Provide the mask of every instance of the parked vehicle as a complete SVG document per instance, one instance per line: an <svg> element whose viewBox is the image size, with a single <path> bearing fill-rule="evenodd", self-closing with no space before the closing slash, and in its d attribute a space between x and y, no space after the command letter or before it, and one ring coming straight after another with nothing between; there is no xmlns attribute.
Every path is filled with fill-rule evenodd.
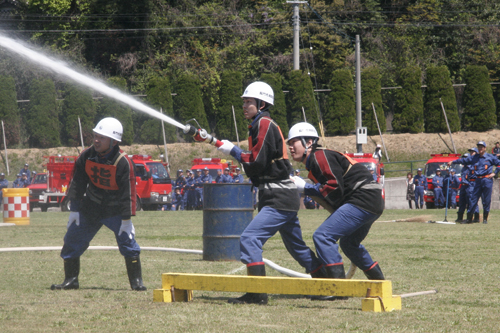
<svg viewBox="0 0 500 333"><path fill-rule="evenodd" d="M437 168L441 170L441 177L445 178L449 173L449 168L447 162L458 159L463 155L457 154L451 154L445 153L443 154L431 154L431 158L427 161L425 167L424 174L427 178L428 186L428 190L424 192L424 201L426 204L426 208L430 209L435 207L434 200L434 187L432 184L432 179L435 177ZM451 168L455 168L455 174L461 181L461 173L463 165L458 164L452 164ZM456 202L459 202L459 191L457 191ZM444 193L445 198L447 193Z"/></svg>

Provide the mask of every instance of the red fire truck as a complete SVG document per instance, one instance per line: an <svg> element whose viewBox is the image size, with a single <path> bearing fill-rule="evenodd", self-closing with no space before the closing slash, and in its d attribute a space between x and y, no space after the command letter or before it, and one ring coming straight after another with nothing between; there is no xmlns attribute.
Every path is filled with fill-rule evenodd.
<svg viewBox="0 0 500 333"><path fill-rule="evenodd" d="M65 196L72 177L74 166L77 156L48 156L48 161L45 165L47 172L38 174L32 184L28 186L30 195L30 211L37 207L41 208L42 212L46 212L49 207L60 207L62 211L69 211L70 207L70 203ZM154 160L148 155L130 155L129 157L133 161L135 170L137 199L136 202L136 210L138 211L142 208L145 210L156 210L159 204L171 203L171 182L170 177L162 161L158 160Z"/></svg>
<svg viewBox="0 0 500 333"><path fill-rule="evenodd" d="M157 210L158 206L171 203L172 199L172 188L170 175L161 160L153 160L151 156L147 155L129 155L135 166L137 201L136 211L141 209L146 210Z"/></svg>
<svg viewBox="0 0 500 333"><path fill-rule="evenodd" d="M372 168L377 178L377 182L382 185L382 196L385 201L385 193L384 182L385 178L384 171L384 163L380 162L378 158L373 158L373 154L369 153L349 153L344 155L351 157L359 163L368 168Z"/></svg>
<svg viewBox="0 0 500 333"><path fill-rule="evenodd" d="M74 167L77 156L59 156L43 156L49 160L45 165L47 172L37 174L32 184L28 186L30 198L30 211L37 207L41 208L42 212L46 212L49 207L61 207L62 211L69 211L69 202L66 198L66 191L71 180Z"/></svg>
<svg viewBox="0 0 500 333"><path fill-rule="evenodd" d="M196 170L198 169L203 170L205 167L209 169L209 173L212 177L214 183L217 176L217 170L222 170L223 172L225 168L230 168L230 174L233 175L237 165L234 165L231 160L222 159L218 158L197 158L192 161L192 166L191 168L196 176Z"/></svg>
<svg viewBox="0 0 500 333"><path fill-rule="evenodd" d="M447 162L455 160L460 158L462 156L459 154L453 154L444 153L440 154L431 154L431 158L427 162L425 166L424 174L427 178L428 186L428 190L424 192L424 200L426 204L426 208L430 209L435 207L434 200L434 188L432 184L432 179L435 177L437 168L441 170L441 177L445 178L448 174L449 170ZM458 164L452 164L451 168L455 169L455 175L461 179L461 173L463 165ZM459 194L457 191L456 201L458 204L459 200ZM445 197L446 199L446 193L443 193Z"/></svg>

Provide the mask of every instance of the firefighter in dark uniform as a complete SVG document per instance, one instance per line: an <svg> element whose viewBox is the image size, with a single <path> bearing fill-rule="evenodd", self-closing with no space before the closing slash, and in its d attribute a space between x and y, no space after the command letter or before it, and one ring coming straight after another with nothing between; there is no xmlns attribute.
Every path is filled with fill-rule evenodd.
<svg viewBox="0 0 500 333"><path fill-rule="evenodd" d="M288 144L292 158L296 161L304 163L309 173L308 177L314 184L309 184L299 178L295 178L295 182L299 191L319 200L321 205L328 210L331 214L313 234L313 238L318 256L326 271L326 278L345 278L345 274L342 257L339 252L339 246L352 263L362 270L369 279L384 280L384 276L378 263L373 261L370 255L361 243L367 235L373 223L377 220L384 210L384 201L382 197L382 186L376 182L366 167L347 156L339 152L323 148L317 144L319 137L315 128L310 124L304 122L293 125L289 132Z"/></svg>
<svg viewBox="0 0 500 333"><path fill-rule="evenodd" d="M415 190L415 203L416 209L423 209L424 199L424 191L428 190L428 185L426 176L422 174L422 170L423 169L419 168L417 170L417 174L414 178Z"/></svg>
<svg viewBox="0 0 500 333"><path fill-rule="evenodd" d="M52 285L50 289L79 289L78 277L80 269L80 257L88 247L90 242L103 225L107 227L113 231L121 254L124 256L130 285L133 290L142 291L147 290L143 284L140 257L140 248L135 239L135 230L130 217L135 215L136 199L136 181L132 162L125 153L121 151L118 145L122 138L123 128L121 124L117 119L108 117L101 120L94 129L93 145L81 153L75 163L74 174L68 190L68 197L71 201L71 210L61 255L64 260L65 279L62 284Z"/></svg>
<svg viewBox="0 0 500 333"><path fill-rule="evenodd" d="M472 220L473 213L478 205L479 198L481 197L483 208L483 223L487 224L490 209L493 179L492 179L500 170L500 160L494 155L486 153L486 143L480 140L477 144L478 154L476 154L467 158L463 158L448 162L448 165L453 164L451 163L468 165L472 166L473 174L475 178L470 179L475 182L470 202L471 206L468 211L466 223L479 222L479 219ZM494 173L492 169L493 165L497 167Z"/></svg>
<svg viewBox="0 0 500 333"><path fill-rule="evenodd" d="M199 210L202 209L203 205L203 186L202 175L202 171L201 169L197 169L196 171L196 175L194 179L194 185L196 198L195 196L195 209Z"/></svg>
<svg viewBox="0 0 500 333"><path fill-rule="evenodd" d="M24 172L26 174L28 179L30 182L31 184L31 173L29 169L29 164L25 164L23 168L21 169L20 169L19 173L21 176Z"/></svg>
<svg viewBox="0 0 500 333"><path fill-rule="evenodd" d="M242 233L240 238L241 260L247 267L247 275L262 276L266 275L262 254L263 246L270 237L279 232L287 250L308 272L313 274L321 269L321 265L314 253L303 241L297 213L300 207L299 195L296 187L289 175L293 172L288 156L284 138L279 127L271 118L268 110L275 100L272 88L264 82L254 82L248 86L242 96L244 117L252 121L249 127L249 151L244 151L227 140L223 140L223 145L218 149L226 154L230 154L240 162L246 174L258 189L259 200L258 205L259 212ZM266 304L268 300L267 294L261 293L248 293L238 298L229 300L229 303L238 304L247 303Z"/></svg>
<svg viewBox="0 0 500 333"><path fill-rule="evenodd" d="M461 172L461 182L458 207L457 218L456 222L465 222L464 218L463 220L464 213L469 206L470 200L470 194L473 187L474 182L470 182L471 176L471 170L469 165L464 165ZM465 153L461 158L467 158L471 154ZM479 210L477 206L475 213L479 214Z"/></svg>
<svg viewBox="0 0 500 333"><path fill-rule="evenodd" d="M303 202L306 209L315 209L316 207L316 202L310 197L306 195L307 196L304 196ZM296 177L298 177L297 175Z"/></svg>
<svg viewBox="0 0 500 333"><path fill-rule="evenodd" d="M172 202L171 209L172 211L183 210L182 204L183 200L183 197L181 193L181 189L179 187L175 187L174 190L174 192L172 196Z"/></svg>
<svg viewBox="0 0 500 333"><path fill-rule="evenodd" d="M441 177L441 171L442 170L438 169L435 171L436 175L432 178L432 183L434 187L433 192L434 190L434 200L435 206L436 208L440 208L444 207L445 197L444 199L443 190L443 177Z"/></svg>
<svg viewBox="0 0 500 333"><path fill-rule="evenodd" d="M11 187L16 188L20 188L24 187L24 182L22 181L21 174L17 174L16 176L16 180L13 181L13 186Z"/></svg>
<svg viewBox="0 0 500 333"><path fill-rule="evenodd" d="M174 184L174 187L176 187L180 189L180 192L184 199L184 189L186 182L186 180L183 174L183 170L181 169L180 168L177 172L177 178ZM178 208L178 209L183 210L185 209L185 200L183 199L181 203Z"/></svg>
<svg viewBox="0 0 500 333"><path fill-rule="evenodd" d="M196 208L196 197L195 184L195 180L193 175L193 171L188 169L189 170L186 170L187 177L186 178L185 191L184 195L185 207L186 210L192 210Z"/></svg>

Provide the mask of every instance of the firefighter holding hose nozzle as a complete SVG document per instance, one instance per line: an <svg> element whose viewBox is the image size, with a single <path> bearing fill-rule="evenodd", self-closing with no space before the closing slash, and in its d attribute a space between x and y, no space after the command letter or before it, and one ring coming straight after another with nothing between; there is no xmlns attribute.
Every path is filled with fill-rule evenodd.
<svg viewBox="0 0 500 333"><path fill-rule="evenodd" d="M274 96L272 88L264 82L254 82L247 87L242 96L244 117L252 122L249 128L249 151L244 151L227 140L223 140L219 150L232 156L240 162L245 172L252 182L259 190L259 212L242 233L240 240L241 260L247 267L247 274L254 276L266 276L262 253L262 247L270 237L279 232L288 251L309 273L320 269L321 265L314 253L303 241L297 213L300 207L299 196L295 184L291 181L289 176L293 170L288 158L285 142L279 126L270 118L269 107L274 103ZM264 293L248 293L240 297L227 300L233 304L267 304L268 296Z"/></svg>

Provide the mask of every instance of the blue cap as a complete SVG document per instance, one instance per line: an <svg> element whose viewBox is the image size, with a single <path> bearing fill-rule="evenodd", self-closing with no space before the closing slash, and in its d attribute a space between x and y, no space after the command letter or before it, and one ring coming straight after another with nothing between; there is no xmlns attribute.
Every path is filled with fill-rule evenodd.
<svg viewBox="0 0 500 333"><path fill-rule="evenodd" d="M239 171L240 171L242 170L238 167L234 170Z"/></svg>
<svg viewBox="0 0 500 333"><path fill-rule="evenodd" d="M453 168L449 170L451 171L449 172L455 172L457 171Z"/></svg>
<svg viewBox="0 0 500 333"><path fill-rule="evenodd" d="M192 170L191 169L187 169L186 172L188 173L192 173Z"/></svg>
<svg viewBox="0 0 500 333"><path fill-rule="evenodd" d="M184 171L181 169L178 170L179 173Z"/></svg>
<svg viewBox="0 0 500 333"><path fill-rule="evenodd" d="M486 143L484 141L480 141L476 144L479 145L481 145L485 147L486 147Z"/></svg>
<svg viewBox="0 0 500 333"><path fill-rule="evenodd" d="M201 169L197 169L196 172L201 172Z"/></svg>
<svg viewBox="0 0 500 333"><path fill-rule="evenodd" d="M417 171L422 171L422 168L418 168Z"/></svg>
<svg viewBox="0 0 500 333"><path fill-rule="evenodd" d="M372 166L368 166L367 168L369 171L373 171L374 170Z"/></svg>
<svg viewBox="0 0 500 333"><path fill-rule="evenodd" d="M469 157L469 154L468 153L464 153L463 156L464 157Z"/></svg>
<svg viewBox="0 0 500 333"><path fill-rule="evenodd" d="M205 167L204 170L208 171L209 170L208 167Z"/></svg>
<svg viewBox="0 0 500 333"><path fill-rule="evenodd" d="M226 171L230 171L230 168L226 167L228 168L223 169Z"/></svg>
<svg viewBox="0 0 500 333"><path fill-rule="evenodd" d="M439 172L441 172L441 169L437 168L439 169L436 169L436 173Z"/></svg>
<svg viewBox="0 0 500 333"><path fill-rule="evenodd" d="M298 169L296 169L295 172L298 173L301 171Z"/></svg>
<svg viewBox="0 0 500 333"><path fill-rule="evenodd" d="M478 153L478 149L475 147L471 148L467 151L473 151L477 153Z"/></svg>

